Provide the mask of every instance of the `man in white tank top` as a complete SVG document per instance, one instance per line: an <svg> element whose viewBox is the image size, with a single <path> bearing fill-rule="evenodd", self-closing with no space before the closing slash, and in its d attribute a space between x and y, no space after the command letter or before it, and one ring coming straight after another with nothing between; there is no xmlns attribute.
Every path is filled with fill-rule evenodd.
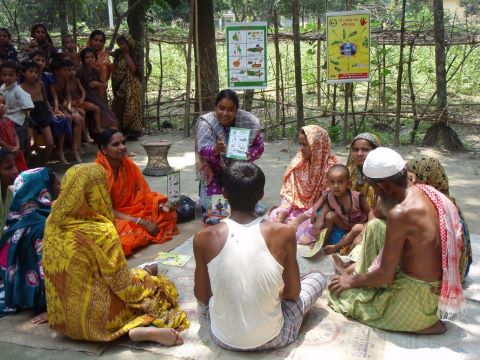
<svg viewBox="0 0 480 360"><path fill-rule="evenodd" d="M255 205L264 195L265 176L261 169L252 163L235 163L224 172L222 183L224 190L223 194L230 204L232 216L219 224L199 231L194 237L193 244L196 263L194 292L199 303L205 305L205 314L210 326L210 331L213 341L219 346L227 350L248 351L275 349L285 346L296 340L304 316L315 303L326 286L326 280L323 274L316 272L300 277L296 254L296 240L294 231L287 225L269 221L255 215Z"/></svg>

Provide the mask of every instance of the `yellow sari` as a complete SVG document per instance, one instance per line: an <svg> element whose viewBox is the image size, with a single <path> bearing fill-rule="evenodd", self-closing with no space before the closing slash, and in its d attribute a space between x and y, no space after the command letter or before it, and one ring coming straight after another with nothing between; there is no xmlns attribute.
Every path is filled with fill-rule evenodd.
<svg viewBox="0 0 480 360"><path fill-rule="evenodd" d="M152 276L140 269L128 269L114 222L114 215L108 190L105 170L98 164L84 164L72 167L67 172L62 182L62 192L53 206L45 227L43 258L48 313L50 327L73 339L96 341L109 341L119 338L133 328L150 325L184 330L190 325L185 313L178 307L178 295L175 286L164 276Z"/></svg>

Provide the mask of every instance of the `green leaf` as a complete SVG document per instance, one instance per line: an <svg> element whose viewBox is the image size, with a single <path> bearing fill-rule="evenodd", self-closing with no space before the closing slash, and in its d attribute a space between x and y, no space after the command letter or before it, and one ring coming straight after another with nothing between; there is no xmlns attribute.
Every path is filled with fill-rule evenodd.
<svg viewBox="0 0 480 360"><path fill-rule="evenodd" d="M385 76L390 75L392 73L391 70L387 69L383 69L382 73L384 77Z"/></svg>
<svg viewBox="0 0 480 360"><path fill-rule="evenodd" d="M379 85L379 81L378 80L375 80L371 81L371 86L374 87L375 87Z"/></svg>
<svg viewBox="0 0 480 360"><path fill-rule="evenodd" d="M335 65L339 65L339 61L338 61L331 59L330 62Z"/></svg>
<svg viewBox="0 0 480 360"><path fill-rule="evenodd" d="M330 44L333 45L337 45L343 43L341 41L337 40L334 41Z"/></svg>
<svg viewBox="0 0 480 360"><path fill-rule="evenodd" d="M357 31L355 31L351 32L348 36L349 37L351 37L357 34Z"/></svg>
<svg viewBox="0 0 480 360"><path fill-rule="evenodd" d="M347 39L346 38L346 31L347 30L343 29L343 40Z"/></svg>
<svg viewBox="0 0 480 360"><path fill-rule="evenodd" d="M316 50L311 48L307 50L307 54L310 55L315 55L316 51Z"/></svg>

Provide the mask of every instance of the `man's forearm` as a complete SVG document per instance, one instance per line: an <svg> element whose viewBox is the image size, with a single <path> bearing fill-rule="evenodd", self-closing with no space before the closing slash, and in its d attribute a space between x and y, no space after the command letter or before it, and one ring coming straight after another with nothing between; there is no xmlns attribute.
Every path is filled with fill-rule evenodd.
<svg viewBox="0 0 480 360"><path fill-rule="evenodd" d="M394 274L393 276L389 276L380 268L368 273L355 275L351 281L351 288L374 287L380 287L392 283L394 279Z"/></svg>

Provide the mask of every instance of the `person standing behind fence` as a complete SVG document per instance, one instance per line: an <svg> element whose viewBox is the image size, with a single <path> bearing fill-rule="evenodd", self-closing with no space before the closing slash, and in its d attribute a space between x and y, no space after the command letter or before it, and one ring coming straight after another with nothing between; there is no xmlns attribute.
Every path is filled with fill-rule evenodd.
<svg viewBox="0 0 480 360"><path fill-rule="evenodd" d="M142 131L143 99L142 98L142 84L139 69L139 65L141 62L141 54L138 45L131 35L125 34L117 38L118 49L113 52L114 62L114 69L112 75L112 89L114 96L112 104L112 109L119 121L120 128L128 140L135 140L141 135Z"/></svg>

